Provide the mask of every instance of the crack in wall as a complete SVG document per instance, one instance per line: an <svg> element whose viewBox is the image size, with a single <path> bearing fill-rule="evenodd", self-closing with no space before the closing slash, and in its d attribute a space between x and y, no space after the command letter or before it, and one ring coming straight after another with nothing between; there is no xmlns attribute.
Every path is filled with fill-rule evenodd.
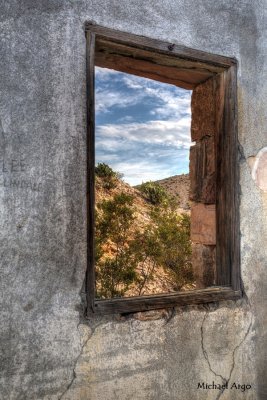
<svg viewBox="0 0 267 400"><path fill-rule="evenodd" d="M224 385L226 381L226 380L222 375L218 374L212 369L209 359L208 354L204 346L204 333L203 329L204 327L204 323L206 319L209 314L209 313L207 310L203 319L201 327L201 344L202 350L204 357L208 364L210 370L216 377L220 377L222 380Z"/></svg>
<svg viewBox="0 0 267 400"><path fill-rule="evenodd" d="M246 339L249 333L252 326L252 317L251 315L251 320L246 332L243 338L240 342L234 349L232 353L232 363L230 371L229 376L228 378L223 377L222 375L217 373L212 369L208 354L206 348L205 350L204 341L204 324L206 319L210 312L206 312L201 325L201 344L202 350L205 360L206 360L210 370L215 376L221 378L222 382L222 385L225 385L225 388L221 389L217 396L215 400L219 400L220 398L223 394L231 379L235 366L235 356L237 351L242 345Z"/></svg>
<svg viewBox="0 0 267 400"><path fill-rule="evenodd" d="M229 377L227 378L218 373L212 368L207 350L205 349L204 340L204 325L210 311L210 307L203 307L208 309L205 313L201 326L201 346L204 357L207 362L209 369L214 375L222 380L222 385L227 386L231 379L235 366L235 357L237 350L241 347L243 343L246 339L250 331L252 324L252 316L250 323L246 332L243 338L240 342L234 349L232 353L232 362ZM99 322L95 324L88 324L89 321L80 321L77 326L77 329L80 334L79 327L83 325L90 328L91 332L90 333L81 346L81 349L75 361L74 366L72 370L72 376L71 380L62 394L58 398L58 400L62 400L66 394L71 388L74 382L77 377L76 370L78 363L83 354L84 348L85 348L99 326L106 322L106 321L101 318ZM176 314L176 310L174 306L171 310L165 321L164 325L168 324L173 318ZM223 393L224 393L225 389L221 389L217 396L215 400L219 400Z"/></svg>
<svg viewBox="0 0 267 400"><path fill-rule="evenodd" d="M172 309L171 307L170 311L169 309L166 315L165 320L164 326L170 323L170 321L174 318L176 314L176 310L174 306Z"/></svg>
<svg viewBox="0 0 267 400"><path fill-rule="evenodd" d="M58 400L62 400L63 398L66 394L71 388L74 382L77 377L76 370L78 363L83 353L84 349L87 345L90 340L94 334L96 330L102 323L101 321L100 323L99 323L93 327L89 326L90 330L91 328L91 331L87 338L81 346L81 349L75 361L74 366L72 370L72 378L70 382L67 386L63 393L58 397ZM79 331L79 327L82 325L84 325L88 327L85 322L79 322L77 326L78 333Z"/></svg>

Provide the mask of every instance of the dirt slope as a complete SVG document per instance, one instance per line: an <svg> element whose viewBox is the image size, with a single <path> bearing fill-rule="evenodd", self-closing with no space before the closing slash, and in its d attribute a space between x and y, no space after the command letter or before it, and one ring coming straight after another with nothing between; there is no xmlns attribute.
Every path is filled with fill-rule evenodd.
<svg viewBox="0 0 267 400"><path fill-rule="evenodd" d="M189 174L184 174L180 175L177 175L173 176L160 180L156 181L156 183L160 184L171 196L178 197L180 201L180 208L186 210L190 209L189 193L190 187Z"/></svg>

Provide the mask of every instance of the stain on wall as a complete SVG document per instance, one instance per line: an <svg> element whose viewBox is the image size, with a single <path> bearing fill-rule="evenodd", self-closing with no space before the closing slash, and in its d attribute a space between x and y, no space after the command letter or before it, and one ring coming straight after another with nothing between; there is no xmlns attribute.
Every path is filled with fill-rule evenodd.
<svg viewBox="0 0 267 400"><path fill-rule="evenodd" d="M265 192L267 192L267 147L264 147L264 148L260 150L256 156L253 161L252 173L252 177L255 182L260 189Z"/></svg>

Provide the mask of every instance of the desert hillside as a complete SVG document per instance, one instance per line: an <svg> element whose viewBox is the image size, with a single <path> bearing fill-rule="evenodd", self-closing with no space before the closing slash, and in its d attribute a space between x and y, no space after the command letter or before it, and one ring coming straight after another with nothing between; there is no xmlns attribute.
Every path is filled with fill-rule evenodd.
<svg viewBox="0 0 267 400"><path fill-rule="evenodd" d="M107 165L96 176L96 284L98 297L103 298L168 293L179 290L191 289L193 284L191 260L190 219L188 202L189 184L188 175L175 176L156 182L148 182L136 187L132 187L121 179L119 175L112 171Z"/></svg>
<svg viewBox="0 0 267 400"><path fill-rule="evenodd" d="M167 192L172 196L177 197L179 202L179 206L181 209L188 210L190 207L189 197L190 183L189 178L189 174L180 174L182 175L178 175L172 176L155 182L159 184L166 189Z"/></svg>

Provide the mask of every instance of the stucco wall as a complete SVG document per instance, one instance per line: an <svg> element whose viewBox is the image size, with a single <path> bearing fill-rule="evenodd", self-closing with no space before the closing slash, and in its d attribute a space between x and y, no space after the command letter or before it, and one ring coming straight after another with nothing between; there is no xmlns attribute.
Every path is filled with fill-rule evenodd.
<svg viewBox="0 0 267 400"><path fill-rule="evenodd" d="M36 1L2 0L0 19L0 91L0 160L4 159L0 166L0 235L1 289L1 399L129 400L246 399L267 399L266 375L267 349L266 331L267 285L267 195L251 177L251 161L260 149L267 145L266 120L267 84L266 2L262 0L253 1L171 0L162 1L120 0ZM240 149L241 235L242 278L247 297L237 302L214 304L209 307L190 307L129 317L96 317L88 321L83 320L81 296L86 265L85 202L85 145L86 141L85 52L84 23L87 19L104 26L172 42L238 59L238 108ZM196 389L198 382L221 383L229 381L253 386L245 392L234 389L225 391Z"/></svg>

